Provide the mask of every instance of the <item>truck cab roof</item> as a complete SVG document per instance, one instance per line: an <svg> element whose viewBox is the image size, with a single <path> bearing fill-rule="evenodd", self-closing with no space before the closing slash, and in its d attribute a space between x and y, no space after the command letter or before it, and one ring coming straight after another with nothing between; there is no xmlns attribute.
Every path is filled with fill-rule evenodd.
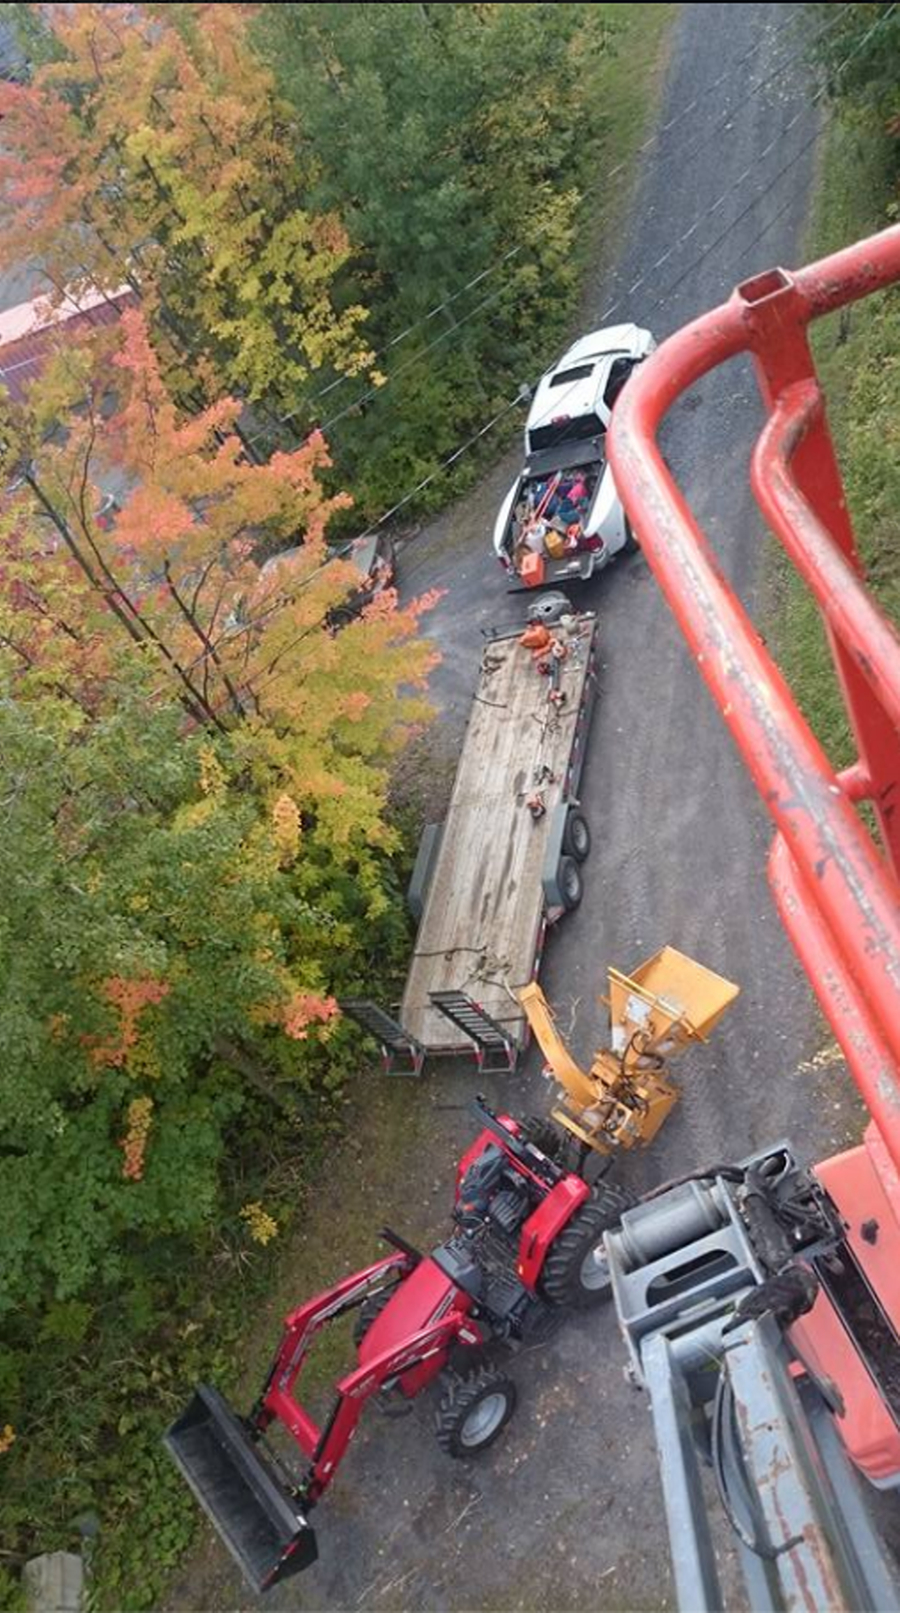
<svg viewBox="0 0 900 1613"><path fill-rule="evenodd" d="M609 423L615 396L614 388L606 395L611 382L615 383L616 360L633 361L643 357L653 344L650 334L633 323L627 323L592 332L576 341L555 366L542 377L533 398L526 426L526 441L529 452L550 447L554 426L590 416L605 430Z"/></svg>

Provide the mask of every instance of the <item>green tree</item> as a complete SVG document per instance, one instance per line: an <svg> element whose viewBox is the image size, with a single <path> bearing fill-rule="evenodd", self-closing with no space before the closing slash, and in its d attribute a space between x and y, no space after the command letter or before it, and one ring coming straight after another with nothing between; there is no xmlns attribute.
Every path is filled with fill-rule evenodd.
<svg viewBox="0 0 900 1613"><path fill-rule="evenodd" d="M354 246L356 271L373 311L366 336L379 351L411 323L428 320L378 360L395 383L337 422L330 437L341 471L365 509L381 507L413 478L434 468L470 426L492 412L549 355L577 281L580 185L596 155L605 123L596 85L598 61L611 49L610 8L573 4L396 6L380 4L264 4L252 30L316 155L313 205L340 213ZM348 382L321 400L323 417L339 414L363 391ZM513 253L497 272L461 297L458 289L482 269ZM427 319L449 297L451 306Z"/></svg>
<svg viewBox="0 0 900 1613"><path fill-rule="evenodd" d="M843 6L839 18L834 19L834 7L818 4L813 8L832 24L817 45L817 55L827 71L830 94L848 109L855 108L865 116L874 116L882 122L895 121L900 115L900 18L891 5L882 3L853 3Z"/></svg>

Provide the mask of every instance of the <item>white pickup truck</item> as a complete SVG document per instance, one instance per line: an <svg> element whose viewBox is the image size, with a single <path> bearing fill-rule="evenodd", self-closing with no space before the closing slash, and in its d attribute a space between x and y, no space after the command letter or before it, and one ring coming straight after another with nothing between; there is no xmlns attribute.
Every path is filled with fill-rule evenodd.
<svg viewBox="0 0 900 1613"><path fill-rule="evenodd" d="M582 337L541 380L533 396L525 430L525 465L502 505L494 530L494 546L499 560L518 589L589 579L617 553L635 545L605 457L605 438L614 402L635 366L656 348L652 333L629 323L603 329Z"/></svg>

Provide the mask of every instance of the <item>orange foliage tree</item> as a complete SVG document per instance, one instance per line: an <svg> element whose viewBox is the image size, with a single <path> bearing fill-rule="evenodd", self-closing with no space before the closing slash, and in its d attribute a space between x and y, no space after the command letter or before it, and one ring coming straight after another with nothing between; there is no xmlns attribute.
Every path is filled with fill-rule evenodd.
<svg viewBox="0 0 900 1613"><path fill-rule="evenodd" d="M52 34L53 54L25 85L0 83L4 138L0 152L0 192L6 204L0 251L2 264L36 262L58 291L98 288L109 294L127 287L143 302L176 393L195 405L234 388L279 410L302 406L310 376L322 368L353 375L371 359L360 334L366 311L341 286L351 247L337 215L312 211L303 201L315 176L287 111L275 97L271 72L246 48L244 7L232 5L152 6L88 4L34 7Z"/></svg>
<svg viewBox="0 0 900 1613"><path fill-rule="evenodd" d="M346 499L323 497L317 481L328 455L321 438L261 465L249 462L231 428L238 406L231 398L185 418L170 400L141 314L134 310L90 349L61 353L22 410L7 406L0 420L7 470L20 469L19 489L0 518L0 665L9 697L0 710L0 749L23 789L15 798L1 869L15 918L6 937L15 978L0 1018L0 1045L16 1099L5 1119L18 1148L0 1160L0 1198L32 1205L6 1242L0 1227L0 1310L40 1273L62 1293L80 1293L125 1228L157 1232L203 1225L215 1201L218 1166L231 1124L258 1097L291 1120L298 1093L342 1078L337 993L357 989L403 936L390 859L398 840L385 814L389 760L427 713L422 691L434 654L417 633L426 598L402 608L388 589L338 632L328 621L360 579L351 561L330 557L325 536L329 514ZM99 521L97 477L115 473L124 490L111 524ZM71 1236L48 1230L63 1180L72 1209Z"/></svg>

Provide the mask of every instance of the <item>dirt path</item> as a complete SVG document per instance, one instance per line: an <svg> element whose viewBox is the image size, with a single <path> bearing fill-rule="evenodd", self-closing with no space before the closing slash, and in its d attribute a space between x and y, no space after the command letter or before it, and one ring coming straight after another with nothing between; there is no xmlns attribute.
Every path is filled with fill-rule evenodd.
<svg viewBox="0 0 900 1613"><path fill-rule="evenodd" d="M632 1182L658 1180L709 1156L734 1156L787 1132L812 1156L846 1134L847 1117L834 1067L799 1068L819 1039L809 989L782 933L763 876L768 824L640 556L621 562L585 595L601 614L606 666L582 793L595 840L582 907L551 940L543 982L566 1023L573 1010L575 1051L589 1054L604 1028L596 999L608 960L627 967L669 940L744 985L743 994L708 1051L684 1060L685 1097L651 1154L628 1169ZM269 1597L274 1609L661 1609L672 1603L669 1557L647 1406L624 1382L622 1349L611 1314L567 1325L549 1347L518 1358L521 1409L507 1436L477 1464L454 1464L439 1455L429 1433L431 1409L424 1401L400 1424L370 1419L317 1520L321 1560L313 1571ZM592 287L584 328L598 322L617 291L627 295L622 317L650 325L660 338L718 300L751 271L797 259L812 175L814 120L805 70L795 64L748 100L748 90L797 46L801 6L718 4L685 6L675 27L661 121L697 103L646 161L613 283ZM493 515L519 463L513 452L466 499L428 527L404 556L403 585L412 593L437 584L449 590L431 621L446 658L434 681L445 747L453 751L474 684L482 629L522 608L507 595L489 546ZM746 484L747 457L760 417L749 368L733 363L680 405L667 431L666 453L715 544L722 564L751 610L760 608L763 532ZM449 1184L449 1162L470 1130L464 1108L474 1086L471 1072L432 1075L428 1151ZM248 1605L220 1551L203 1588L193 1580L191 1606ZM512 1094L495 1082L488 1094L519 1110L543 1106L545 1090L533 1061ZM421 1169L413 1170L408 1224L424 1231L414 1196ZM696 221L696 228L657 271L651 268ZM730 106L728 127L703 140ZM679 289L655 305L681 275Z"/></svg>

